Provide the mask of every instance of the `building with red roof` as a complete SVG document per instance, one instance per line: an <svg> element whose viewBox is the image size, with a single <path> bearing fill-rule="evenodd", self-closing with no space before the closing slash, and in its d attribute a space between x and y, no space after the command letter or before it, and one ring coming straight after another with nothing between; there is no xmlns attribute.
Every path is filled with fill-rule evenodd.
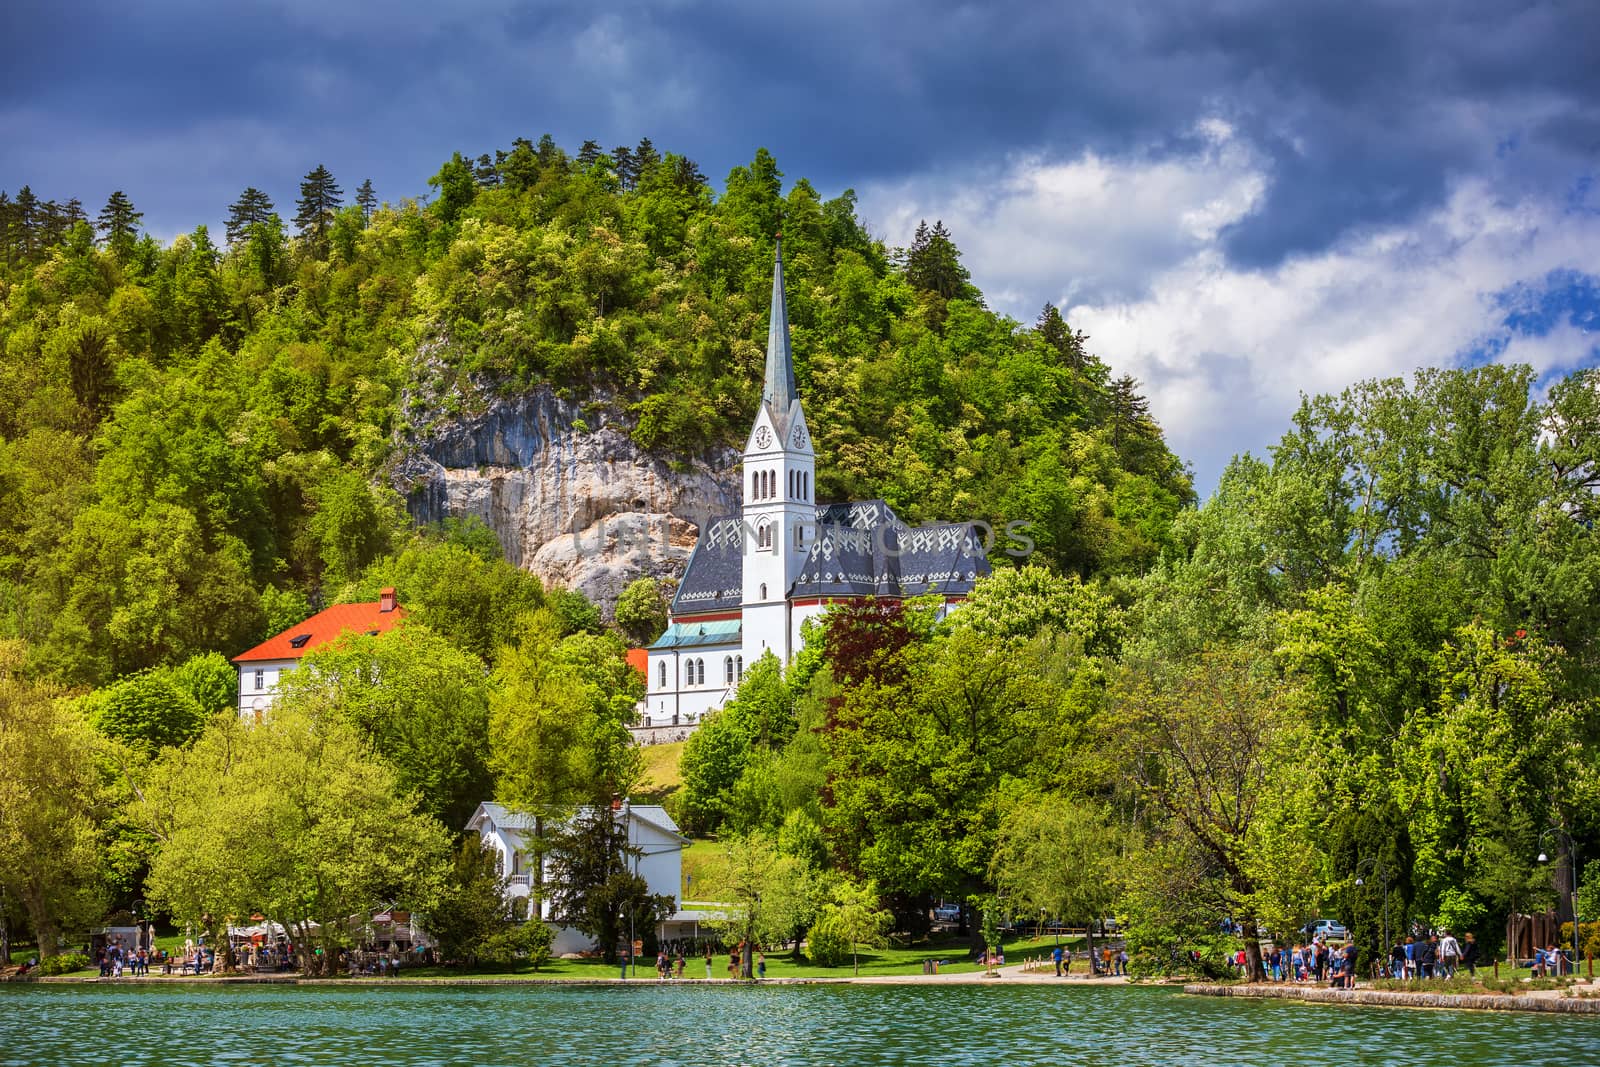
<svg viewBox="0 0 1600 1067"><path fill-rule="evenodd" d="M232 660L239 672L239 714L259 720L275 701L282 676L297 667L301 658L310 651L334 641L345 633L375 635L392 630L404 614L397 602L394 588L382 589L378 602L342 604L331 606L255 646Z"/></svg>

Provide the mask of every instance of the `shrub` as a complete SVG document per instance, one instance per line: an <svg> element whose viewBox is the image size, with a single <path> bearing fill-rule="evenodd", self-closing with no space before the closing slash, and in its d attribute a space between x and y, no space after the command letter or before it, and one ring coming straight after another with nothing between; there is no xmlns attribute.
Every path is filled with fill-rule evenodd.
<svg viewBox="0 0 1600 1067"><path fill-rule="evenodd" d="M831 916L825 915L811 929L808 935L807 951L812 962L817 966L834 967L849 962L851 955L851 946L839 924Z"/></svg>
<svg viewBox="0 0 1600 1067"><path fill-rule="evenodd" d="M478 954L479 962L502 966L508 966L520 961L529 963L535 972L550 961L553 929L543 922L531 921L510 926L484 939Z"/></svg>
<svg viewBox="0 0 1600 1067"><path fill-rule="evenodd" d="M91 964L88 956L78 953L70 953L47 957L40 962L38 969L38 974L47 976L69 974L86 968Z"/></svg>

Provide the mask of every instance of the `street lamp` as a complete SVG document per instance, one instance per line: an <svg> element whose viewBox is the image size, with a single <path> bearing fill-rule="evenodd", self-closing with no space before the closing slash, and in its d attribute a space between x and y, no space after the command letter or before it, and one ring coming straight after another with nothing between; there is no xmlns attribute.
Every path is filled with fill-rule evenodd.
<svg viewBox="0 0 1600 1067"><path fill-rule="evenodd" d="M1575 840L1562 824L1548 826L1541 834L1539 840L1540 850L1537 861L1542 864L1549 862L1549 858L1543 847L1546 838L1553 833L1559 835L1565 842L1568 859L1569 872L1571 879L1571 912L1573 921L1572 942L1573 955L1572 960L1573 973L1576 974L1580 958L1579 941L1578 890L1579 871Z"/></svg>
<svg viewBox="0 0 1600 1067"><path fill-rule="evenodd" d="M1389 940L1389 902L1390 876L1387 868L1378 857L1368 857L1357 864L1355 886L1360 887L1365 885L1360 873L1365 869L1379 876L1383 886L1384 897L1382 939L1380 949L1386 958L1391 948Z"/></svg>

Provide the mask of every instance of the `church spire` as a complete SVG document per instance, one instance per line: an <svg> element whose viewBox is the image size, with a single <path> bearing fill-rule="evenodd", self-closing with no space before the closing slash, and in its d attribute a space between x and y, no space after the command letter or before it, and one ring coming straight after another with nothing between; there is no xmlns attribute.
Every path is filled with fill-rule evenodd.
<svg viewBox="0 0 1600 1067"><path fill-rule="evenodd" d="M780 232L777 237L763 395L763 401L771 406L774 415L780 420L786 419L790 407L797 395L786 305Z"/></svg>

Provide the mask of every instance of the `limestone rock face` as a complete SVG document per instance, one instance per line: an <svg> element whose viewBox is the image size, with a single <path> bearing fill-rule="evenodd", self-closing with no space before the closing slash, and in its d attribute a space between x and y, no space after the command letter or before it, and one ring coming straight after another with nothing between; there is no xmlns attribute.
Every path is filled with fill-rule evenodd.
<svg viewBox="0 0 1600 1067"><path fill-rule="evenodd" d="M582 590L609 615L620 592L638 576L680 576L701 527L711 517L736 512L739 506L739 455L729 448L677 463L639 448L617 417L600 415L593 403L582 408L543 389L519 397L492 399L479 414L441 421L403 444L393 481L419 523L477 515L497 534L507 559L553 583Z"/></svg>

